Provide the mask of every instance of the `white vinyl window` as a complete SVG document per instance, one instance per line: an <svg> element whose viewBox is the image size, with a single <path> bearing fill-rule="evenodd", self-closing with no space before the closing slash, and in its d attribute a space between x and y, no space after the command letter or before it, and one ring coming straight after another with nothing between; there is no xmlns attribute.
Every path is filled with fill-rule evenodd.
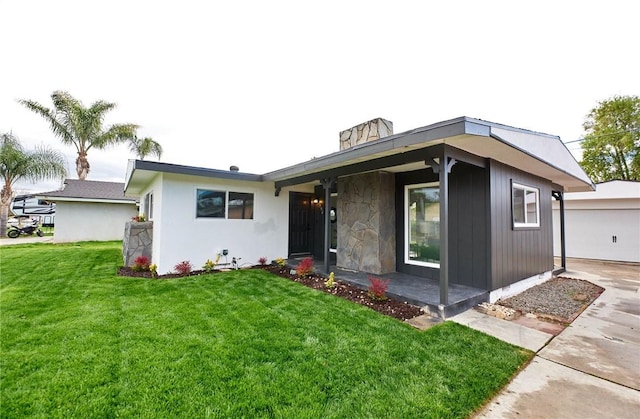
<svg viewBox="0 0 640 419"><path fill-rule="evenodd" d="M404 201L405 225L404 243L405 247L405 263L410 264L438 268L440 267L440 197L439 182L413 185L405 185L405 197Z"/></svg>
<svg viewBox="0 0 640 419"><path fill-rule="evenodd" d="M532 187L512 182L512 208L513 228L523 228L540 227L539 193L539 189Z"/></svg>

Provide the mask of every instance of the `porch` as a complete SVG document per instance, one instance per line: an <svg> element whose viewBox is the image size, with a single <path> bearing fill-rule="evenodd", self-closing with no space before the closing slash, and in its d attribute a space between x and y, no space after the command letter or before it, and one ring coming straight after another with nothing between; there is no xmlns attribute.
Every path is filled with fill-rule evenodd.
<svg viewBox="0 0 640 419"><path fill-rule="evenodd" d="M391 298L421 307L432 316L445 319L465 311L480 303L489 301L489 293L485 290L450 283L448 287L448 305L440 306L440 285L438 281L426 278L398 272L382 275L371 275L378 278L389 279L387 294ZM334 272L336 281L342 281L366 290L370 285L368 273L351 271L338 268L335 264L331 264L329 272ZM314 261L314 271L318 274L323 275L324 265L323 261ZM295 268L303 257L287 260L287 264L291 269Z"/></svg>

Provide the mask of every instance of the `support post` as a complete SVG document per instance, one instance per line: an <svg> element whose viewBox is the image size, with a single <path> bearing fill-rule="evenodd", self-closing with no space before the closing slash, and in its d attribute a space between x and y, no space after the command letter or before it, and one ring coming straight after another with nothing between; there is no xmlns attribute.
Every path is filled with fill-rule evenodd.
<svg viewBox="0 0 640 419"><path fill-rule="evenodd" d="M559 191L553 191L552 194L555 199L559 201L560 221L560 244L561 250L561 268L560 272L566 271L566 247L565 224L565 217L564 196L563 192Z"/></svg>
<svg viewBox="0 0 640 419"><path fill-rule="evenodd" d="M454 162L450 166L446 151L445 151L439 165L439 179L440 201L440 268L439 272L440 292L440 305L447 306L448 304L449 261L448 248L449 239L448 236L448 195L449 185L448 174Z"/></svg>
<svg viewBox="0 0 640 419"><path fill-rule="evenodd" d="M324 191L324 237L324 246L323 250L324 264L324 272L329 275L330 267L330 230L331 232L330 223L330 205L331 187L333 183L334 179L330 178L326 178L321 181Z"/></svg>

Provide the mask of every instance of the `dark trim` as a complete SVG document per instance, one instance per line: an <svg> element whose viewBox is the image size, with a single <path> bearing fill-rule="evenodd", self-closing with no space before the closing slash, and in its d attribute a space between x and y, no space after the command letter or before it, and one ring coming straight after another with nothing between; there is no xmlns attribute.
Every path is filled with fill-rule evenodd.
<svg viewBox="0 0 640 419"><path fill-rule="evenodd" d="M326 178L333 178L365 172L378 170L386 168L425 160L429 158L438 157L443 152L444 146L442 144L434 146L379 158L336 168L325 170L275 182L275 187L279 188L315 181Z"/></svg>
<svg viewBox="0 0 640 419"><path fill-rule="evenodd" d="M252 174L239 172L197 167L188 166L157 162L142 160L133 160L133 170L143 170L177 174L215 178L239 180L259 182L263 180L261 175Z"/></svg>
<svg viewBox="0 0 640 419"><path fill-rule="evenodd" d="M322 180L322 184L324 191L324 243L323 248L324 268L324 272L329 275L330 265L330 242L331 238L330 231L331 233L330 210L330 203L331 191L334 180L333 178L326 178Z"/></svg>

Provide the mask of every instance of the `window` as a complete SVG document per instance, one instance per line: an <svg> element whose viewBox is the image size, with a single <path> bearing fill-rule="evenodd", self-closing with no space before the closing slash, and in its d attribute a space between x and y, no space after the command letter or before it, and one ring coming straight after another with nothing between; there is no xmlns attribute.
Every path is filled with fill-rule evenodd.
<svg viewBox="0 0 640 419"><path fill-rule="evenodd" d="M539 189L512 182L512 202L513 228L540 227L539 216Z"/></svg>
<svg viewBox="0 0 640 419"><path fill-rule="evenodd" d="M197 206L196 217L215 218L225 218L226 214L226 192L222 191L218 191L198 189L197 192Z"/></svg>
<svg viewBox="0 0 640 419"><path fill-rule="evenodd" d="M228 215L228 219L253 219L253 193L247 193L229 192Z"/></svg>
<svg viewBox="0 0 640 419"><path fill-rule="evenodd" d="M143 203L143 213L146 219L147 220L151 220L153 217L153 192L150 192L144 196Z"/></svg>
<svg viewBox="0 0 640 419"><path fill-rule="evenodd" d="M438 268L440 267L440 210L439 183L431 183L405 186L405 263Z"/></svg>
<svg viewBox="0 0 640 419"><path fill-rule="evenodd" d="M253 219L254 205L254 193L231 192L211 190L197 189L196 217L201 218L252 219Z"/></svg>

